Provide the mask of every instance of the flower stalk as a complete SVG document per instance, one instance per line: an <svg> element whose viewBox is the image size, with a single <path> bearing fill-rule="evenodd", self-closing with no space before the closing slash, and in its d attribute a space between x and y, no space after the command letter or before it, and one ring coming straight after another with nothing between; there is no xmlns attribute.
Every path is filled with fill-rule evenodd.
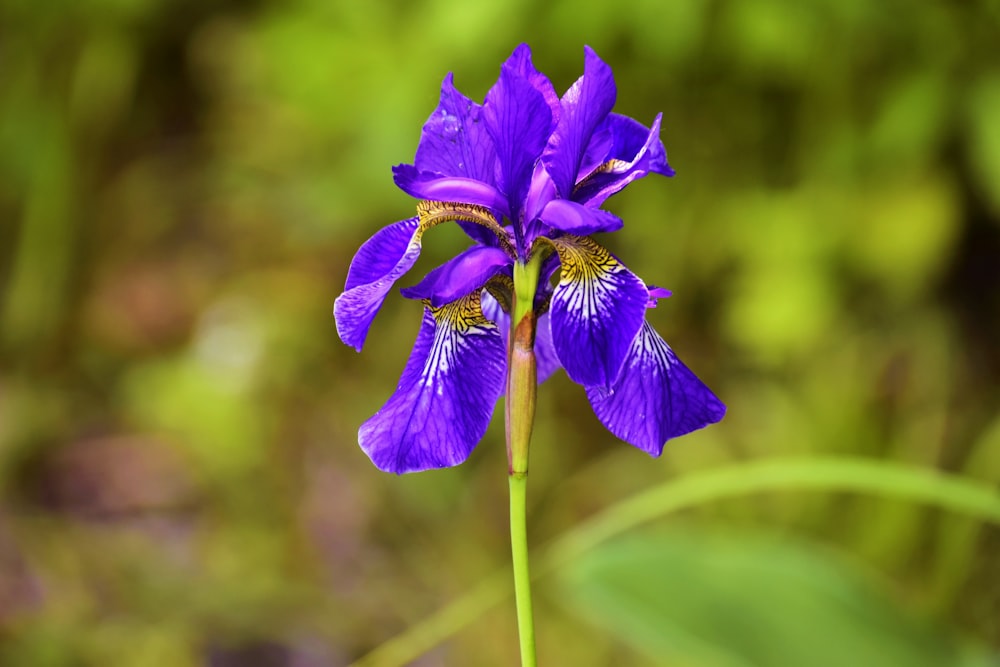
<svg viewBox="0 0 1000 667"><path fill-rule="evenodd" d="M537 366L534 348L537 318L533 306L540 269L540 262L537 257L525 264L517 262L514 268L514 300L512 312L512 330L509 339L507 389L505 407L505 420L507 445L510 498L510 524L516 608L522 667L532 667L536 664L533 617L530 583L526 517L526 496L529 447L534 418L537 390Z"/></svg>
<svg viewBox="0 0 1000 667"><path fill-rule="evenodd" d="M533 305L540 269L540 262L537 258L525 264L519 262L514 265L514 299L512 313L512 328L509 340L507 385L506 389L505 420L509 475L526 475L528 471L528 453L534 418L537 390L537 364L534 349L537 317L533 309Z"/></svg>
<svg viewBox="0 0 1000 667"><path fill-rule="evenodd" d="M526 503L527 473L517 473L509 475L511 536L516 612L522 667L535 667L536 663L535 641L527 540Z"/></svg>

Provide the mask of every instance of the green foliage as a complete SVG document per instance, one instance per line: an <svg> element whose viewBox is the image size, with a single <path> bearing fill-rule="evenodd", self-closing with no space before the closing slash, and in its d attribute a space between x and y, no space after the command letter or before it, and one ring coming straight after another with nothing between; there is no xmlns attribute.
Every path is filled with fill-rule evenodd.
<svg viewBox="0 0 1000 667"><path fill-rule="evenodd" d="M633 538L603 547L574 563L561 575L560 603L610 629L651 657L655 664L691 664L725 667L781 667L791 664L818 667L839 667L846 664L879 664L935 667L941 665L969 666L990 664L984 654L963 650L954 640L913 614L905 612L877 586L841 560L798 540L734 532L716 535L677 531Z"/></svg>

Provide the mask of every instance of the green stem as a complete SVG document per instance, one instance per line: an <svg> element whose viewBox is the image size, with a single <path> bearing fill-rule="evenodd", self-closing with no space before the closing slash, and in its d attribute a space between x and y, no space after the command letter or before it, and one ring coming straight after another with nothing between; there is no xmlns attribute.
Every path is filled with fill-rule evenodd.
<svg viewBox="0 0 1000 667"><path fill-rule="evenodd" d="M536 658L527 539L526 504L527 473L509 475L510 499L510 512L512 555L515 590L515 598L522 667L536 667Z"/></svg>
<svg viewBox="0 0 1000 667"><path fill-rule="evenodd" d="M522 667L535 667L536 661L527 540L526 497L529 446L534 418L537 389L536 362L534 351L536 316L533 306L541 265L541 256L537 255L526 264L516 263L514 267L514 293L508 356L508 371L505 407L505 417L510 495L510 516L512 555L519 640Z"/></svg>

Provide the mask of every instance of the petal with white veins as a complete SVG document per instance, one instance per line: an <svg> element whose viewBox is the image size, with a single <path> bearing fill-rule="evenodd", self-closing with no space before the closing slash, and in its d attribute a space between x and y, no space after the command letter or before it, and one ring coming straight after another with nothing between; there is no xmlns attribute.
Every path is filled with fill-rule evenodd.
<svg viewBox="0 0 1000 667"><path fill-rule="evenodd" d="M423 323L412 352L395 392L381 409L361 426L359 432L359 445L379 469L397 474L458 465L464 461L485 434L497 400L503 391L506 368L505 350L499 329L482 315L480 296L477 292L438 309L426 308Z"/></svg>

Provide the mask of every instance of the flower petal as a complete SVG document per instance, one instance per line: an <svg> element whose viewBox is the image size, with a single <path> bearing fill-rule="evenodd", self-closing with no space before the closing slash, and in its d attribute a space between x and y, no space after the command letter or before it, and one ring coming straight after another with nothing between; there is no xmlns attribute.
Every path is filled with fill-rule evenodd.
<svg viewBox="0 0 1000 667"><path fill-rule="evenodd" d="M586 386L597 385L608 387L615 381L632 341L642 325L649 294L643 282L604 248L589 238L570 236L563 236L550 241L557 250L561 264L561 277L553 293L550 307L553 344L559 359L572 380Z"/></svg>
<svg viewBox="0 0 1000 667"><path fill-rule="evenodd" d="M562 367L553 347L549 313L542 313L536 323L536 335L534 348L536 359L536 367L537 383L541 384ZM505 351L509 344L510 316L501 307L498 301L488 292L483 292L482 303L484 315L490 320L496 323L502 335Z"/></svg>
<svg viewBox="0 0 1000 667"><path fill-rule="evenodd" d="M558 230L575 235L584 236L599 232L613 232L622 228L623 224L621 219L609 212L598 208L590 208L565 199L554 199L546 205L539 216L544 223Z"/></svg>
<svg viewBox="0 0 1000 667"><path fill-rule="evenodd" d="M545 313L539 316L536 327L535 352L536 356L537 380L539 384L545 381L556 371L562 367L555 350L551 329L551 317L549 313Z"/></svg>
<svg viewBox="0 0 1000 667"><path fill-rule="evenodd" d="M608 118L616 114L610 114L598 127L590 139L574 181L578 182L588 175L607 160L614 146L614 136L612 131L608 126Z"/></svg>
<svg viewBox="0 0 1000 667"><path fill-rule="evenodd" d="M428 299L433 307L438 308L484 286L488 280L513 264L511 258L501 249L492 247L474 246L429 272L421 282L412 287L406 288L401 291L404 297L415 299Z"/></svg>
<svg viewBox="0 0 1000 667"><path fill-rule="evenodd" d="M599 58L590 47L585 47L585 60L584 75L569 88L561 100L561 112L558 123L547 144L542 160L561 197L570 198L582 162L596 128L607 117L614 105L617 91L611 68Z"/></svg>
<svg viewBox="0 0 1000 667"><path fill-rule="evenodd" d="M426 227L415 217L392 224L379 231L361 246L351 263L344 291L336 300L334 310L338 333L344 343L360 351L372 322L394 282L411 268L420 255L422 235Z"/></svg>
<svg viewBox="0 0 1000 667"><path fill-rule="evenodd" d="M471 204L486 207L507 215L507 201L492 185L470 178L443 176L432 172L420 171L412 165L402 164L393 167L394 180L397 186L411 196L420 199L444 201Z"/></svg>
<svg viewBox="0 0 1000 667"><path fill-rule="evenodd" d="M398 474L457 465L465 460L484 435L489 423L497 400L503 391L506 361L503 343L498 328L483 317L477 292L438 309L426 308L421 329L396 391L384 406L359 428L359 444L375 465L382 470Z"/></svg>
<svg viewBox="0 0 1000 667"><path fill-rule="evenodd" d="M561 109L560 100L549 78L535 68L532 61L530 47L526 44L520 44L505 63L514 71L527 79L543 96L551 111L553 122L557 122Z"/></svg>
<svg viewBox="0 0 1000 667"><path fill-rule="evenodd" d="M573 193L573 200L594 207L601 206L606 199L622 189L631 182L652 172L670 177L676 173L667 162L665 149L659 137L662 115L658 113L651 128L647 129L640 123L629 117L611 113L604 125L614 136L614 142L606 161L579 181Z"/></svg>
<svg viewBox="0 0 1000 667"><path fill-rule="evenodd" d="M417 170L453 177L465 177L491 185L495 185L496 154L492 140L483 123L481 105L474 103L453 86L453 75L449 73L442 83L439 105L424 124L414 163Z"/></svg>
<svg viewBox="0 0 1000 667"><path fill-rule="evenodd" d="M417 206L418 216L389 226L379 231L360 248L350 267L344 293L337 299L334 310L338 331L344 343L360 351L372 322L393 284L413 266L420 254L423 232L443 222L462 221L480 226L492 233L495 242L512 257L514 253L507 235L489 209L479 206L433 201L422 201Z"/></svg>
<svg viewBox="0 0 1000 667"><path fill-rule="evenodd" d="M679 360L669 346L648 323L644 322L640 332L633 341L619 377L611 388L587 387L586 393L598 418L614 435L654 456L660 456L666 441L720 421L726 412L726 407L702 381Z"/></svg>
<svg viewBox="0 0 1000 667"><path fill-rule="evenodd" d="M665 288L652 285L647 285L649 296L649 301L646 308L656 308L658 304L659 299L665 299L672 296L672 291Z"/></svg>
<svg viewBox="0 0 1000 667"><path fill-rule="evenodd" d="M543 95L527 77L517 72L517 63L507 62L501 69L500 77L487 94L484 104L484 118L495 145L499 162L502 189L509 203L508 216L515 225L519 225L521 207L528 189L535 163L540 155L552 130L552 113Z"/></svg>

